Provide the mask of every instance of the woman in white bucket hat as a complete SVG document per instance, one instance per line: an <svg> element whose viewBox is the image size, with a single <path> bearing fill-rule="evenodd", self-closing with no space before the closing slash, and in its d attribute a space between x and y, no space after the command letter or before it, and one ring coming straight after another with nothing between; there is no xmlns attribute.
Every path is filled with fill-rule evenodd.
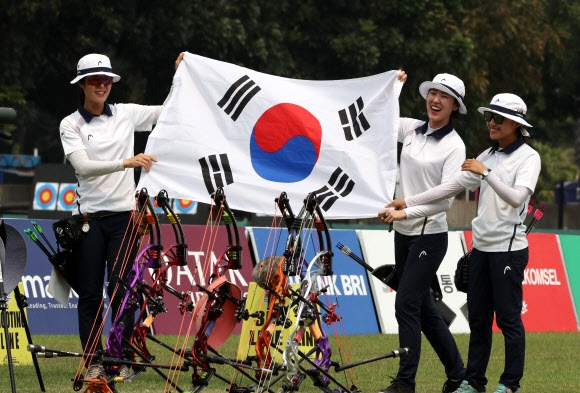
<svg viewBox="0 0 580 393"><path fill-rule="evenodd" d="M505 366L495 393L514 393L519 390L524 368L525 348L525 332L521 317L524 270L528 262L528 244L524 222L530 197L534 191L541 168L541 160L539 154L525 142L524 137L530 135L525 127L531 127L526 118L527 107L522 99L515 94L503 93L494 96L488 107L481 107L477 110L483 114L493 145L475 159L467 159L461 166L462 173L455 180L418 195L395 201L390 205L397 208L387 221L398 220L414 216L410 209L414 206L432 203L458 193L465 189L474 190L481 186L477 216L472 222L473 244L469 262L469 274L467 294L470 331L471 331L466 375L456 393L473 393L484 392L487 383L486 370L491 352L493 316L495 312L497 325L502 331L505 343Z"/></svg>
<svg viewBox="0 0 580 393"><path fill-rule="evenodd" d="M128 273L130 268L123 268L123 260L134 260L137 250L135 246L129 250L128 241L123 241L135 203L135 181L133 168L141 167L148 172L156 158L142 153L134 156L134 131L151 131L160 114L162 106L146 106L131 104L109 104L107 100L113 84L122 78L113 71L109 58L101 54L88 54L80 59L77 65L75 78L69 83L76 84L81 89L80 104L77 110L62 120L60 126L60 136L65 155L74 167L78 182L73 213L83 225L81 243L72 250L73 263L81 285L79 290L78 311L79 334L84 353L94 353L103 349L100 337L100 328L102 321L102 296L105 270L111 284L117 281L113 279L124 271ZM99 378L104 376L106 370L93 358L86 358L87 373L85 378ZM112 306L111 319L115 318L123 296L120 289L112 296L117 285L108 285L108 293ZM123 335L129 339L134 324L128 319ZM118 371L121 377L126 378L130 374L127 366L121 366ZM176 70L184 54L180 54L175 63Z"/></svg>
<svg viewBox="0 0 580 393"><path fill-rule="evenodd" d="M436 308L429 285L437 279L436 273L446 254L448 243L448 229L445 211L452 206L453 197L436 205L431 205L420 211L422 217L395 223L395 269L399 282L395 303L395 308L399 329L399 343L401 347L410 347L409 355L400 358L399 370L391 385L380 392L387 393L415 393L415 379L420 359L422 332L432 345L444 366L447 378L441 391L450 393L458 387L464 377L465 370L463 361L454 339L447 325ZM451 123L451 118L467 112L464 102L465 90L464 83L454 75L443 73L435 76L432 81L424 81L419 88L420 95L425 99L428 121L406 118L399 119L398 142L402 143L399 183L396 193L399 198L417 194L454 179L460 172L460 165L465 159L465 145ZM388 210L381 210L378 216L384 221ZM406 75L402 72L399 80L406 79Z"/></svg>

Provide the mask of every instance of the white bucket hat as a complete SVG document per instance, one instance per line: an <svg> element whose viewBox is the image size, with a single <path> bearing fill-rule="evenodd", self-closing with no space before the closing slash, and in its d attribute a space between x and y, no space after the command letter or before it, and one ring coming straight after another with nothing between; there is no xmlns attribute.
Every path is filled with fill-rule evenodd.
<svg viewBox="0 0 580 393"><path fill-rule="evenodd" d="M463 101L465 94L465 87L463 81L455 76L447 73L443 73L435 76L433 80L424 82L419 86L419 91L425 100L430 89L434 89L443 91L453 96L458 102L460 107L458 112L465 115L467 111Z"/></svg>
<svg viewBox="0 0 580 393"><path fill-rule="evenodd" d="M112 77L114 82L117 82L122 78L118 75L113 73L110 61L107 56L99 54L88 54L80 59L77 66L77 77L69 83L74 84L86 76L95 75L104 75Z"/></svg>
<svg viewBox="0 0 580 393"><path fill-rule="evenodd" d="M534 127L526 121L526 117L527 107L523 100L517 95L509 93L502 93L494 96L491 101L488 107L479 107L478 110L482 114L487 111L499 114L518 123L528 127ZM530 135L524 127L521 127L521 131L523 136L529 137Z"/></svg>

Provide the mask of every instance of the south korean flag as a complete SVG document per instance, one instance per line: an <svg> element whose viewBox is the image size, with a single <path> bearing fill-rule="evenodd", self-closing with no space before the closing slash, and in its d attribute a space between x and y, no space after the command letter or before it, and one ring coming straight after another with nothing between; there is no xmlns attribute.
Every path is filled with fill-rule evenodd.
<svg viewBox="0 0 580 393"><path fill-rule="evenodd" d="M205 202L218 187L223 187L231 208L262 214L274 214L274 200L283 192L287 193L291 204L299 206L309 193L314 193L327 218L349 218L374 217L381 208L392 199L396 180L396 135L399 119L398 99L402 84L397 78L400 71L391 71L363 78L331 81L316 81L289 79L265 74L235 65L187 53L174 76L172 92L150 137L145 152L159 159L149 172L142 175L138 188L146 187L152 195L164 188L170 197Z"/></svg>

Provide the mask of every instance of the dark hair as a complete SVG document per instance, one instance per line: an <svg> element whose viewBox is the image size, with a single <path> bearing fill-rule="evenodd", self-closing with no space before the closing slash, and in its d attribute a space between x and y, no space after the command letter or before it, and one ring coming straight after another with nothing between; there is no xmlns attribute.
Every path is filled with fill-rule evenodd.
<svg viewBox="0 0 580 393"><path fill-rule="evenodd" d="M459 111L461 106L457 98L454 98L455 102L458 106L458 109L452 111L452 112L450 116L451 119L455 119L459 118Z"/></svg>
<svg viewBox="0 0 580 393"><path fill-rule="evenodd" d="M79 99L80 105L83 106L84 106L85 98L85 94L83 89L81 88ZM79 84L85 84L86 80L86 77L85 77L76 82Z"/></svg>

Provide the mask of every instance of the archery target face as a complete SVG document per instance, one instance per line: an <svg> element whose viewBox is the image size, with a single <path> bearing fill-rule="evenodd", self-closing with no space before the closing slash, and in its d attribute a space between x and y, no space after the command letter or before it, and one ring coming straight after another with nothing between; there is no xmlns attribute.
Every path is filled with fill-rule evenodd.
<svg viewBox="0 0 580 393"><path fill-rule="evenodd" d="M59 188L57 208L58 211L70 211L74 208L74 204L76 193L76 185L72 183L61 183Z"/></svg>
<svg viewBox="0 0 580 393"><path fill-rule="evenodd" d="M197 212L197 202L195 201L190 200L186 199L175 199L174 202L174 208L175 213L188 214L196 214Z"/></svg>
<svg viewBox="0 0 580 393"><path fill-rule="evenodd" d="M55 210L57 202L58 189L59 185L58 183L52 183L40 182L36 184L35 191L35 195L33 203L33 210Z"/></svg>

